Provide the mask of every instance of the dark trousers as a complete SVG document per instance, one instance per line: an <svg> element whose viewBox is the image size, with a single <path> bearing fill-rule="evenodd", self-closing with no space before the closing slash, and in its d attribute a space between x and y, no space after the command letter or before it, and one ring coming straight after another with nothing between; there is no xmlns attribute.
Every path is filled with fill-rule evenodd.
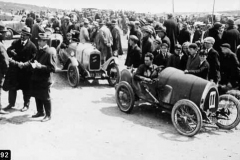
<svg viewBox="0 0 240 160"><path fill-rule="evenodd" d="M37 110L39 114L40 113L43 114L45 109L45 112L46 116L51 117L51 107L52 103L51 105L51 100L44 100L36 98L35 98Z"/></svg>
<svg viewBox="0 0 240 160"><path fill-rule="evenodd" d="M8 95L8 100L10 105L14 106L16 101L17 94L17 90L9 90ZM24 106L29 107L30 100L30 96L29 91L23 90L22 89L24 104Z"/></svg>
<svg viewBox="0 0 240 160"><path fill-rule="evenodd" d="M0 87L0 111L2 109L1 96L2 87Z"/></svg>

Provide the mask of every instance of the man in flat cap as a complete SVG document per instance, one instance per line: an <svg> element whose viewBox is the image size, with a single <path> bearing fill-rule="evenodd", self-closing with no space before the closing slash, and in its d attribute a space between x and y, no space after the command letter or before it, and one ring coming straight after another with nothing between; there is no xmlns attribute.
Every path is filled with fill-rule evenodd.
<svg viewBox="0 0 240 160"><path fill-rule="evenodd" d="M144 63L145 54L149 52L152 53L154 50L154 46L153 41L151 37L152 31L149 27L143 27L142 31L143 35L142 44L142 63Z"/></svg>
<svg viewBox="0 0 240 160"><path fill-rule="evenodd" d="M204 45L206 49L205 52L206 52L208 56L207 55L207 60L210 66L209 74L208 76L209 80L215 82L217 84L220 80L220 59L219 54L213 47L213 46L215 42L214 38L210 37L208 37L204 39Z"/></svg>
<svg viewBox="0 0 240 160"><path fill-rule="evenodd" d="M240 45L240 34L238 30L234 27L234 21L230 19L227 21L226 28L227 28L223 33L222 39L222 43L226 43L230 44L231 48L231 51L235 53L236 53L237 50L237 46Z"/></svg>
<svg viewBox="0 0 240 160"><path fill-rule="evenodd" d="M170 40L167 36L166 31L166 27L160 26L157 28L156 27L157 39L158 37L161 38L162 42L163 43L167 43L169 48L169 52L170 52L171 44Z"/></svg>
<svg viewBox="0 0 240 160"><path fill-rule="evenodd" d="M8 58L9 59L5 48L2 42L4 40L5 34L7 31L7 30L5 26L1 21L0 24L0 114L5 114L9 112L4 111L2 107L1 100L1 96L2 88L4 80L4 78L7 72L7 70L9 66L9 62Z"/></svg>
<svg viewBox="0 0 240 160"><path fill-rule="evenodd" d="M126 58L125 65L126 65L128 69L129 68L133 67L134 68L138 68L142 61L142 55L141 50L137 44L139 40L136 35L130 35L129 40L129 42L130 48Z"/></svg>
<svg viewBox="0 0 240 160"><path fill-rule="evenodd" d="M208 37L213 37L215 41L214 45L213 46L213 47L219 54L221 51L220 45L222 44L221 36L222 38L222 24L219 22L215 22L217 23L214 23L213 27L209 29Z"/></svg>
<svg viewBox="0 0 240 160"><path fill-rule="evenodd" d="M112 20L111 23L112 27L111 34L112 32L113 42L112 48L113 54L113 56L123 55L123 53L121 41L121 36L120 32L121 32L116 20Z"/></svg>
<svg viewBox="0 0 240 160"><path fill-rule="evenodd" d="M15 65L11 65L11 63L10 62L10 67L7 74L6 79L9 79L9 81L5 81L9 83L8 101L9 103L6 109L10 109L15 106L16 99L17 95L17 90L22 90L24 103L22 110L23 111L24 111L28 110L30 102L30 85L29 87L30 80L32 73L30 70L26 69L22 69ZM31 42L30 37L31 37L30 28L26 26L22 29L22 30L20 39L13 41L11 45L7 50L8 55L15 61L24 63L34 58L37 52L37 49L33 42Z"/></svg>
<svg viewBox="0 0 240 160"><path fill-rule="evenodd" d="M238 84L240 73L240 69L239 62L235 53L232 52L231 49L230 45L227 43L225 43L221 45L222 55L223 53L223 55L220 60L221 64L220 73L221 71L221 80L219 83L222 85L226 85L229 87L234 87L232 88L238 87L239 84Z"/></svg>

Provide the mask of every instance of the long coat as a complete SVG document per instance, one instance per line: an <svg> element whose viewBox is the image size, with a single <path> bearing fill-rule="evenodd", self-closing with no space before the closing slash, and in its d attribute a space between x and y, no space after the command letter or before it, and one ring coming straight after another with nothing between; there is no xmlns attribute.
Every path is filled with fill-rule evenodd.
<svg viewBox="0 0 240 160"><path fill-rule="evenodd" d="M211 80L211 79L216 83L220 81L220 61L218 52L214 49L212 47L208 53L207 60L210 66L210 68L208 76L209 80Z"/></svg>
<svg viewBox="0 0 240 160"><path fill-rule="evenodd" d="M1 88L3 84L2 85L4 78L4 77L7 72L7 70L9 66L8 56L5 48L3 44L0 42L0 88Z"/></svg>
<svg viewBox="0 0 240 160"><path fill-rule="evenodd" d="M128 52L125 63L126 66L133 66L133 68L138 68L142 61L142 55L141 50L137 45L135 46L129 50L129 54Z"/></svg>
<svg viewBox="0 0 240 160"><path fill-rule="evenodd" d="M104 25L99 29L99 49L102 55L102 61L105 57L106 59L106 60L112 56L112 49L111 47L113 43L113 38L111 33L109 29Z"/></svg>
<svg viewBox="0 0 240 160"><path fill-rule="evenodd" d="M52 83L52 73L55 72L56 68L56 54L51 52L51 50L55 50L52 46L50 49L47 45L47 47L41 50L38 50L38 52L35 58L34 58L29 62L34 62L35 60L42 65L40 69L34 68L36 69L32 69L33 72L31 77L30 86L30 92L31 96L42 100L48 100L51 98L50 95L50 87ZM28 62L25 63L27 68L31 68L31 64Z"/></svg>
<svg viewBox="0 0 240 160"><path fill-rule="evenodd" d="M221 52L221 48L220 47L222 43L222 40L218 32L219 31L214 28L213 28L209 29L208 37L209 35L209 37L213 37L215 39L215 43L214 43L213 47L219 54Z"/></svg>
<svg viewBox="0 0 240 160"><path fill-rule="evenodd" d="M240 43L240 34L238 30L233 28L234 27L230 27L225 31L224 32L222 38L222 43L226 43L230 44L231 48L231 51L235 53L236 53L237 49L237 47Z"/></svg>
<svg viewBox="0 0 240 160"><path fill-rule="evenodd" d="M172 19L169 19L165 21L163 25L166 27L166 31L167 35L169 38L171 42L171 46L170 51L172 53L174 53L174 48L176 43L177 45L177 41L179 34L179 27L177 23L177 22Z"/></svg>
<svg viewBox="0 0 240 160"><path fill-rule="evenodd" d="M179 35L178 40L179 44L181 45L186 42L190 42L191 38L191 34L188 30L184 28L184 29L181 30Z"/></svg>
<svg viewBox="0 0 240 160"><path fill-rule="evenodd" d="M8 72L6 76L6 82L10 84L8 86L9 88L7 89L11 89L15 90L20 89L25 90L29 90L29 86L30 80L32 73L29 69L21 69L17 66L10 63L10 66ZM23 62L23 63L28 61L35 57L37 50L36 46L29 40L27 42L24 47L23 45L22 47L21 40L19 39L17 40L15 40L12 44L7 50L8 55L14 60L18 62ZM16 54L12 55L14 54L10 51L13 50L14 50Z"/></svg>
<svg viewBox="0 0 240 160"><path fill-rule="evenodd" d="M186 66L186 70L194 70L198 69L198 68L200 64L200 60L198 52L194 57L190 55L188 58L187 65Z"/></svg>
<svg viewBox="0 0 240 160"><path fill-rule="evenodd" d="M150 52L151 54L154 50L154 46L153 41L150 37L144 37L142 41L142 63L144 63L144 58L146 53Z"/></svg>
<svg viewBox="0 0 240 160"><path fill-rule="evenodd" d="M121 42L121 37L120 30L117 26L113 28L111 32L112 33L113 41L112 50L113 52L117 50L118 51L118 55L123 55L123 52Z"/></svg>

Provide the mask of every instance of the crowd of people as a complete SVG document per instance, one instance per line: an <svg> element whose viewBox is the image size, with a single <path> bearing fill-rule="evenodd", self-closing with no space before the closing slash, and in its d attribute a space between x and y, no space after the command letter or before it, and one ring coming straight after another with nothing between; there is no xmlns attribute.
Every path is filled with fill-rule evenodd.
<svg viewBox="0 0 240 160"><path fill-rule="evenodd" d="M183 18L179 21L170 13L167 19L144 18L140 16L134 18L132 17L114 14L107 17L103 15L95 14L95 17L84 17L80 20L73 14L65 15L61 18L56 16L48 19L37 15L33 17L29 13L24 23L26 24L21 33L21 38L13 42L11 46L6 50L2 44L0 45L1 53L1 66L0 77L1 87L9 93L8 97L9 105L3 110L0 103L0 113L5 113L15 105L17 90L22 90L23 94L24 103L22 111L28 110L31 96L36 98L37 114L32 117L43 117L45 108L45 117L43 121L51 120L51 99L50 95L51 77L51 73L55 72L55 51L46 44L49 37L49 33L60 33L63 37L63 43L61 47L67 48L69 44L73 42L88 43L93 43L101 53L101 60L102 64L112 56L120 56L124 54L121 37L122 33L127 34L128 40L128 47L126 51L126 57L125 66L128 68L138 68L136 74L143 77L142 80L149 80L152 76L155 66L172 67L182 70L186 74L192 74L216 83L216 84L233 88L238 88L240 84L240 66L239 62L240 58L240 33L233 20L229 19L226 24L216 23L207 25L207 30L203 31L200 25L196 27L193 35L189 30L189 22ZM4 39L5 28L3 24L0 25L0 40Z"/></svg>

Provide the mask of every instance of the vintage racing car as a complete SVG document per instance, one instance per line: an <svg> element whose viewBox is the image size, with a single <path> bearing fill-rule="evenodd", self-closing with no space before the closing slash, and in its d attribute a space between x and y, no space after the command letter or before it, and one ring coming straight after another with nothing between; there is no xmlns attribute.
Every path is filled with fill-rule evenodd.
<svg viewBox="0 0 240 160"><path fill-rule="evenodd" d="M235 97L229 94L219 95L217 87L214 83L195 76L194 75L186 74L182 71L171 67L167 67L158 73L158 78L152 82L136 81L134 78L134 73L126 69L121 71L121 77L120 81L116 86L115 98L118 106L121 111L126 113L130 113L135 105L135 101L139 100L148 102L157 107L171 114L172 123L179 133L186 136L194 136L203 127L213 127L225 129L231 129L237 126L240 121L240 103Z"/></svg>
<svg viewBox="0 0 240 160"><path fill-rule="evenodd" d="M120 77L120 73L119 71L117 57L112 57L107 60L104 64L101 64L101 55L100 51L96 49L96 48L93 44L89 43L84 43L74 42L70 44L66 47L60 47L63 45L61 45L63 41L62 35L58 34L51 34L49 44L49 46L55 47L57 51L57 55L58 65L61 71L67 71L67 75L69 84L73 87L74 87L78 86L80 79L84 80L95 79L107 79L110 86L114 86L115 84L119 82Z"/></svg>

